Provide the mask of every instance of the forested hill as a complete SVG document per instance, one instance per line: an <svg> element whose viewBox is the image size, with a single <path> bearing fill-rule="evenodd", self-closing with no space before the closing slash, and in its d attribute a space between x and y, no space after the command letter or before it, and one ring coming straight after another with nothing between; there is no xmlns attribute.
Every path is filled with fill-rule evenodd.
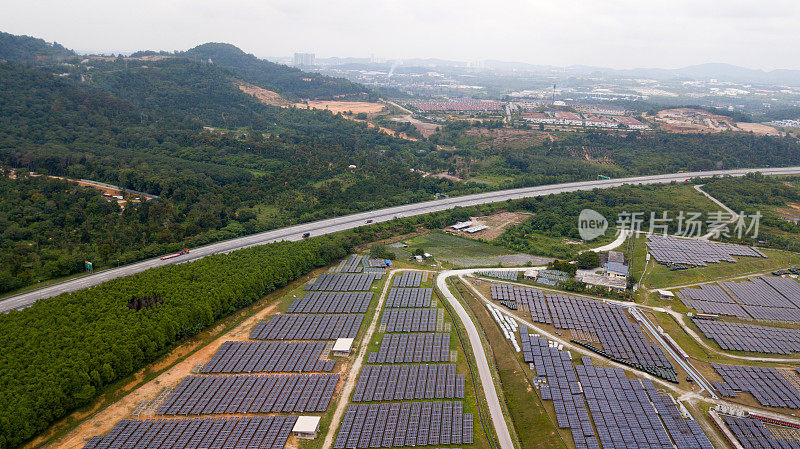
<svg viewBox="0 0 800 449"><path fill-rule="evenodd" d="M326 217L432 198L436 192L454 192L463 185L410 172L410 168L440 170L445 166L433 156L429 144L403 141L325 111L266 106L238 90L232 70L186 58L170 58L159 61L90 61L91 69L80 63L57 68L68 71L65 76L53 76L53 68L0 61L0 166L21 168L47 174L102 181L160 196L159 200L124 209L95 206L100 194L82 199L85 209L70 207L70 186L19 177L1 186L6 198L19 198L32 213L19 214L0 209L0 293L43 280L80 271L82 260L92 260L97 268L139 260L177 249ZM78 232L52 231L62 237L50 240L40 230L76 222L77 212L86 223L108 222L108 228L81 227ZM38 189L42 195L30 195Z"/></svg>
<svg viewBox="0 0 800 449"><path fill-rule="evenodd" d="M360 85L341 78L336 78L314 73L310 73L294 68L260 59L251 54L246 53L234 45L223 43L206 43L179 54L184 57L193 58L205 61L211 61L215 64L231 69L239 78L250 83L289 97L311 99L323 98L328 99L336 98L367 99L374 95L370 90Z"/></svg>
<svg viewBox="0 0 800 449"><path fill-rule="evenodd" d="M0 31L0 60L4 60L21 63L42 63L58 61L71 57L78 56L74 52L65 48L57 43L49 43L41 39L27 36L14 35Z"/></svg>

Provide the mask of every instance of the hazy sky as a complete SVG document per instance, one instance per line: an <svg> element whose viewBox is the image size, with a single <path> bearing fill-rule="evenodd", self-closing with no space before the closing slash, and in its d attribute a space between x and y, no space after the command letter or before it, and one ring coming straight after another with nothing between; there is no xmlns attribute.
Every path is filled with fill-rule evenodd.
<svg viewBox="0 0 800 449"><path fill-rule="evenodd" d="M229 42L256 56L288 56L297 51L316 53L318 57L346 56L394 58L433 57L466 61L490 59L557 65L583 64L619 68L646 67L673 68L708 62L723 62L761 69L787 68L800 69L800 0L557 0L537 1L410 0L400 1L378 0L150 0L128 1L106 0L76 1L35 0L0 0L0 30L17 34L30 34L82 52L130 52L143 49L183 50L208 41Z"/></svg>

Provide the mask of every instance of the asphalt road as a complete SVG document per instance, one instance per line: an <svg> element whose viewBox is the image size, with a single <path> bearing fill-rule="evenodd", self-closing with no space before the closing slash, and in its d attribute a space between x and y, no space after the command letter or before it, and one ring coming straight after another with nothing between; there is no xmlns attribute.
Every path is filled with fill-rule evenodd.
<svg viewBox="0 0 800 449"><path fill-rule="evenodd" d="M388 221L396 217L406 217L420 215L454 208L460 206L470 206L552 194L616 187L626 184L654 184L684 181L689 178L699 177L706 178L717 175L742 176L749 172L758 172L775 175L784 174L800 174L800 167L724 170L692 172L566 183L483 193L411 204L317 221L224 241L193 249L189 254L169 260L151 259L100 272L90 275L58 283L10 297L0 302L0 312L27 307L40 299L46 298L96 285L112 279L137 273L155 267L198 259L211 254L224 253L248 247L284 240L300 240L303 233L309 232L312 236L316 236L354 228L364 225L366 220L370 219L376 222Z"/></svg>
<svg viewBox="0 0 800 449"><path fill-rule="evenodd" d="M436 276L436 286L453 308L464 326L468 336L487 403L490 417L495 429L500 449L515 449L500 402L497 390L477 327L462 305L449 290L446 282L449 277L457 275L459 271L445 271Z"/></svg>

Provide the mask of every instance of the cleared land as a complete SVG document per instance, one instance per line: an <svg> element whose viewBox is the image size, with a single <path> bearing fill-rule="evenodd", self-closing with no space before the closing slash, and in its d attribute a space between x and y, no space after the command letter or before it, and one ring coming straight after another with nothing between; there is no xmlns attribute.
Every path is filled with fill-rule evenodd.
<svg viewBox="0 0 800 449"><path fill-rule="evenodd" d="M454 266L466 267L489 266L494 266L501 264L508 266L517 265L524 265L528 262L535 265L546 263L551 259L519 253L514 253L504 248L448 234L443 232L436 231L405 241L407 248L390 248L401 258L409 258L415 249L420 249L433 255L437 260L446 262Z"/></svg>
<svg viewBox="0 0 800 449"><path fill-rule="evenodd" d="M381 103L365 102L333 101L325 100L310 100L304 103L298 103L293 106L300 108L308 107L314 109L328 110L335 114L352 112L354 114L362 113L371 114L377 114L383 112L387 107Z"/></svg>
<svg viewBox="0 0 800 449"><path fill-rule="evenodd" d="M501 235L506 228L519 224L523 222L533 214L520 212L501 212L499 213L486 216L470 217L470 220L474 222L474 225L485 225L489 227L475 234L469 234L458 231L449 231L470 239L481 239L491 241Z"/></svg>
<svg viewBox="0 0 800 449"><path fill-rule="evenodd" d="M273 91L261 88L248 83L241 82L236 85L245 93L255 97L261 102L268 105L283 107L290 106L292 103L283 98L281 95Z"/></svg>

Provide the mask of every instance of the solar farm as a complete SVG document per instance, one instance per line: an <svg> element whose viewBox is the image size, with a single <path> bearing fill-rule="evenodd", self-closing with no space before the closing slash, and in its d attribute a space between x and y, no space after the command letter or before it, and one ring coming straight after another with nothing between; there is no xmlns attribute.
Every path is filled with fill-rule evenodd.
<svg viewBox="0 0 800 449"><path fill-rule="evenodd" d="M418 365L366 365L362 370L352 398L352 402L392 401L397 400L430 399L464 399L464 392L465 378L463 374L456 374L456 364L420 364Z"/></svg>
<svg viewBox="0 0 800 449"><path fill-rule="evenodd" d="M229 373L308 372L328 372L333 369L335 361L323 358L323 354L327 354L327 343L320 341L313 342L301 341L226 341L207 363L202 367L202 373Z"/></svg>
<svg viewBox="0 0 800 449"><path fill-rule="evenodd" d="M570 352L557 349L545 338L530 334L528 329L523 326L520 331L524 361L531 364L540 382L539 393L542 400L553 401L558 428L570 430L576 449L602 448L655 448L659 449L686 448L713 449L713 447L696 421L683 418L671 396L659 394L650 380L626 378L624 371L618 368L594 366L590 357L583 357L582 364L574 365Z"/></svg>
<svg viewBox="0 0 800 449"><path fill-rule="evenodd" d="M677 375L674 368L664 352L659 346L649 342L640 328L630 320L624 308L594 300L546 292L538 289L514 286L506 284L493 284L491 288L492 300L501 301L513 301L524 306L534 322L551 325L557 329L570 330L573 341L604 356L673 382L677 382Z"/></svg>
<svg viewBox="0 0 800 449"><path fill-rule="evenodd" d="M252 375L242 375L198 375L186 377L159 408L157 413L164 415L195 415L249 413L314 412L326 411L340 374L274 374Z"/></svg>
<svg viewBox="0 0 800 449"><path fill-rule="evenodd" d="M387 309L382 315L380 324L385 327L386 332L434 332L440 329L438 324L443 318L444 313L443 309L433 308L396 308L394 309Z"/></svg>
<svg viewBox="0 0 800 449"><path fill-rule="evenodd" d="M392 285L394 287L406 288L411 287L419 287L427 278L427 274L423 272L413 271L407 271L399 274L394 277Z"/></svg>
<svg viewBox="0 0 800 449"><path fill-rule="evenodd" d="M702 285L697 288L685 288L678 291L679 298L686 306L702 313L733 316L744 319L768 321L800 322L800 283L792 279L767 276L762 276L743 281L733 281L721 282L717 285Z"/></svg>
<svg viewBox="0 0 800 449"><path fill-rule="evenodd" d="M789 354L795 352L800 352L800 329L781 328L739 323L734 323L715 320L708 320L693 318L694 323L706 337L715 341L722 349L777 354Z"/></svg>
<svg viewBox="0 0 800 449"><path fill-rule="evenodd" d="M408 333L406 334L385 334L382 338L378 352L369 353L367 362L381 364L388 363L413 363L450 362L450 333Z"/></svg>
<svg viewBox="0 0 800 449"><path fill-rule="evenodd" d="M258 324L249 337L255 340L331 340L339 338L355 338L364 318L364 314L278 314Z"/></svg>
<svg viewBox="0 0 800 449"><path fill-rule="evenodd" d="M104 437L94 437L86 445L87 449L131 448L256 449L285 447L299 414L317 414L327 411L341 379L340 373L333 373L336 363L328 357L333 345L331 339L357 337L366 313L375 296L370 290L374 281L381 279L382 275L359 272L372 267L368 258L359 256L346 259L335 268L340 272L323 274L306 287L307 293L302 297L292 299L285 313L278 313L256 323L247 341L224 341L207 362L196 367L193 374L184 377L174 389L163 391L151 413L166 416L203 416L198 418L123 420ZM255 415L242 417L206 416L201 415ZM445 382L450 386L449 370L444 370Z"/></svg>
<svg viewBox="0 0 800 449"><path fill-rule="evenodd" d="M502 280L511 281L517 281L519 276L519 271L501 270L483 270L481 271L476 271L475 275L484 277L488 277Z"/></svg>
<svg viewBox="0 0 800 449"><path fill-rule="evenodd" d="M433 307L432 298L432 288L392 288L388 293L386 305L387 308Z"/></svg>
<svg viewBox="0 0 800 449"><path fill-rule="evenodd" d="M714 386L723 397L735 397L739 392L750 393L762 406L796 409L800 409L800 392L787 380L786 375L796 376L796 373L789 371L784 375L775 368L769 368L748 366L711 364L715 371L723 378L723 382L715 382Z"/></svg>
<svg viewBox="0 0 800 449"><path fill-rule="evenodd" d="M314 313L327 314L350 313L366 313L368 306L372 299L373 294L369 292L311 292L300 298L294 300L287 310L287 313Z"/></svg>
<svg viewBox="0 0 800 449"><path fill-rule="evenodd" d="M334 443L334 448L363 448L388 447L430 446L473 443L473 419L471 414L463 413L463 404L459 401L439 401L435 402L401 402L373 404L352 404L348 406Z"/></svg>
<svg viewBox="0 0 800 449"><path fill-rule="evenodd" d="M357 274L341 273L323 273L315 280L306 286L306 290L311 291L366 291L370 289L373 282L381 279L382 275L374 273Z"/></svg>
<svg viewBox="0 0 800 449"><path fill-rule="evenodd" d="M284 447L297 418L296 416L279 416L231 417L180 419L153 419L137 420L123 419L104 437L94 437L85 445L83 449L111 449L134 448L154 449L158 448L215 449L279 449Z"/></svg>
<svg viewBox="0 0 800 449"><path fill-rule="evenodd" d="M681 239L676 237L654 234L648 236L649 240L646 245L650 254L657 262L668 266L703 267L710 263L729 262L734 264L737 260L733 257L754 257L767 258L764 254L756 248L733 244L718 243L695 239Z"/></svg>
<svg viewBox="0 0 800 449"><path fill-rule="evenodd" d="M793 429L779 428L765 425L762 421L754 419L731 416L723 416L724 422L736 437L743 447L750 449L771 449L775 448L784 449L800 449L800 441L797 437L797 431L791 432Z"/></svg>

